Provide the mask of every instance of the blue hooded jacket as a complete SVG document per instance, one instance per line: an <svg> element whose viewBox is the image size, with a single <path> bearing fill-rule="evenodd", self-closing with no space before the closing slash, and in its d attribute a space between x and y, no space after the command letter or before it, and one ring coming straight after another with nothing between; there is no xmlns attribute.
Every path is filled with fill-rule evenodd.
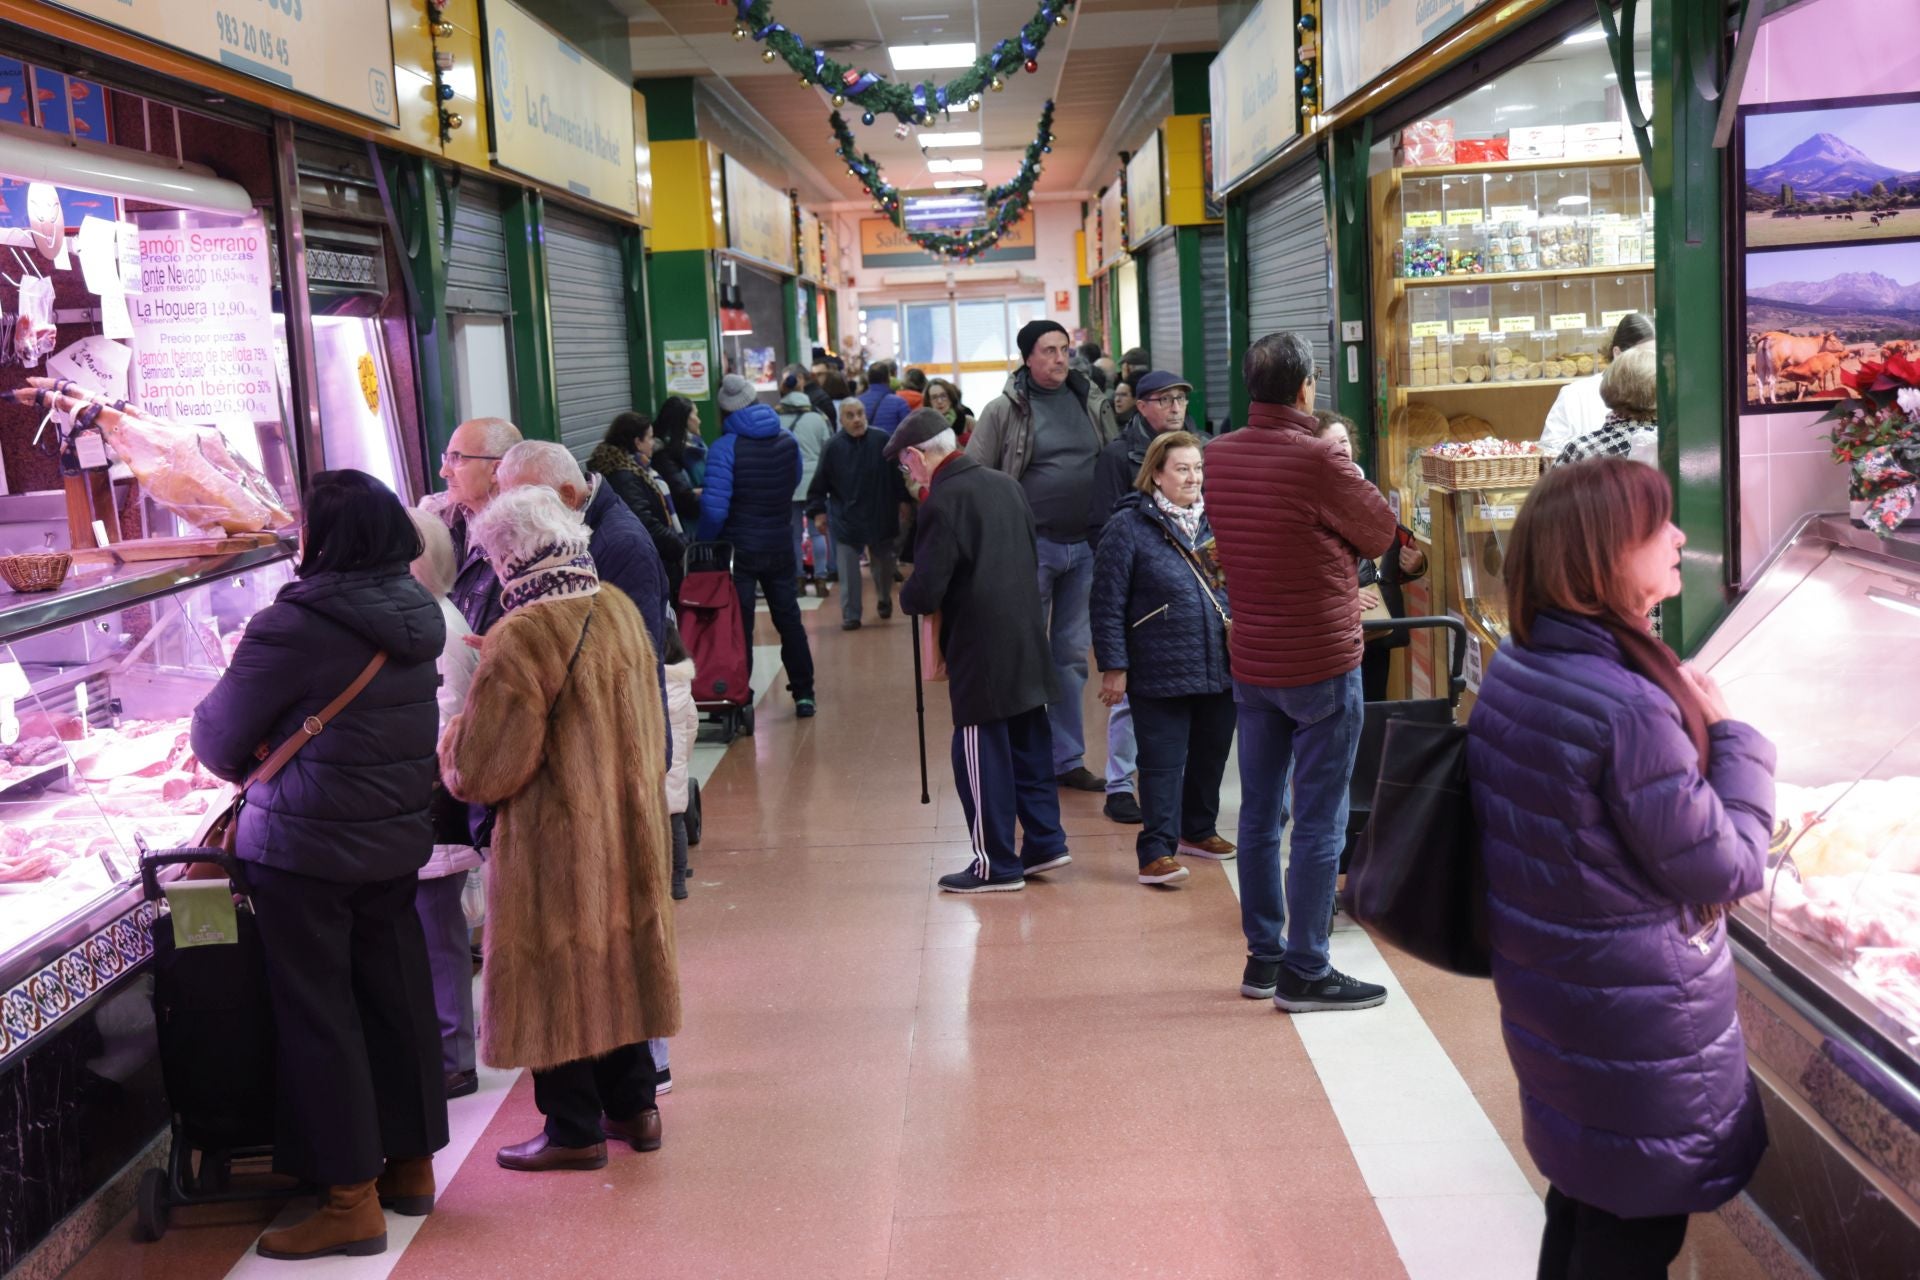
<svg viewBox="0 0 1920 1280"><path fill-rule="evenodd" d="M791 498L803 472L800 449L771 406L755 402L726 416L721 438L712 445L708 458L697 538L701 541L726 541L733 545L738 556L770 571L794 558Z"/></svg>
<svg viewBox="0 0 1920 1280"><path fill-rule="evenodd" d="M884 439L911 411L911 407L905 399L878 383L866 389L857 397L866 410L870 429L877 431Z"/></svg>

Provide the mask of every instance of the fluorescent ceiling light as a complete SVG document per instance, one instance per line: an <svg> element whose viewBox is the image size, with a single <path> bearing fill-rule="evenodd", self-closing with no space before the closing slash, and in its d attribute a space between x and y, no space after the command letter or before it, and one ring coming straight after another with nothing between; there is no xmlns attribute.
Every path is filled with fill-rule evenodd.
<svg viewBox="0 0 1920 1280"><path fill-rule="evenodd" d="M1588 30L1577 32L1565 38L1562 44L1571 45L1579 45L1598 42L1605 40L1606 36L1604 29L1596 27Z"/></svg>
<svg viewBox="0 0 1920 1280"><path fill-rule="evenodd" d="M985 162L979 157L964 157L966 158L936 159L928 161L928 170L933 173L969 173L982 171Z"/></svg>
<svg viewBox="0 0 1920 1280"><path fill-rule="evenodd" d="M948 190L984 187L984 179L974 178L936 180L932 185L935 189Z"/></svg>
<svg viewBox="0 0 1920 1280"><path fill-rule="evenodd" d="M919 145L923 148L943 148L980 146L983 135L977 131L948 131L946 132L923 132L918 135Z"/></svg>
<svg viewBox="0 0 1920 1280"><path fill-rule="evenodd" d="M976 59L977 46L973 41L951 43L895 45L888 47L888 53L896 72L970 67Z"/></svg>

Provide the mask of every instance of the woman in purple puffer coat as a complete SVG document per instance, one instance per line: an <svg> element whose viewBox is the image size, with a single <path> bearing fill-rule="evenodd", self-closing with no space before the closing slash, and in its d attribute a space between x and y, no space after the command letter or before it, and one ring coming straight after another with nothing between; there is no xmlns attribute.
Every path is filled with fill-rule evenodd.
<svg viewBox="0 0 1920 1280"><path fill-rule="evenodd" d="M1671 524L1671 490L1656 470L1609 456L1554 469L1530 495L1514 531L1506 568L1513 636L1491 665L1470 722L1469 770L1489 884L1493 976L1507 1049L1521 1087L1525 1146L1550 1184L1540 1277L1664 1278L1685 1234L1688 1214L1714 1210L1746 1185L1767 1143L1760 1102L1747 1068L1724 918L1727 905L1761 888L1774 801L1774 746L1751 727L1731 719L1711 677L1679 664L1644 622L1655 603L1678 592L1682 533Z"/></svg>

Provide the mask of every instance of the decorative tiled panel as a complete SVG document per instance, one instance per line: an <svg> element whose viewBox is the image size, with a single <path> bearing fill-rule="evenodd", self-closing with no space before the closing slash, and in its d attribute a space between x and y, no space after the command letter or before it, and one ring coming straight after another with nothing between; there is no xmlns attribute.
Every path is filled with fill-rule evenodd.
<svg viewBox="0 0 1920 1280"><path fill-rule="evenodd" d="M153 904L142 902L85 940L0 995L0 1064L24 1051L75 1008L100 993L152 955L151 926L157 912Z"/></svg>

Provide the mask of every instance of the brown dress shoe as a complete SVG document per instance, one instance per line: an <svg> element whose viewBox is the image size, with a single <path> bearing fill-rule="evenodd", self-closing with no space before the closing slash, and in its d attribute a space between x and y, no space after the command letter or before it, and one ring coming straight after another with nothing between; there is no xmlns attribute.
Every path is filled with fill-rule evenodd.
<svg viewBox="0 0 1920 1280"><path fill-rule="evenodd" d="M602 1142L583 1147L573 1148L552 1145L544 1132L530 1140L516 1145L499 1148L495 1158L501 1167L517 1171L538 1172L565 1170L593 1170L603 1168L607 1162L606 1144Z"/></svg>
<svg viewBox="0 0 1920 1280"><path fill-rule="evenodd" d="M636 1152L647 1152L658 1150L662 1144L662 1124L659 1110L655 1107L646 1109L627 1119L606 1118L603 1122L603 1131L611 1138L628 1142Z"/></svg>
<svg viewBox="0 0 1920 1280"><path fill-rule="evenodd" d="M280 1260L301 1260L334 1255L369 1256L384 1253L387 1244L386 1223L377 1198L374 1180L325 1188L318 1211L295 1226L262 1234L256 1248L261 1257Z"/></svg>
<svg viewBox="0 0 1920 1280"><path fill-rule="evenodd" d="M388 1159L385 1169L376 1183L378 1201L381 1207L406 1216L425 1216L433 1211L436 1188L432 1157Z"/></svg>

